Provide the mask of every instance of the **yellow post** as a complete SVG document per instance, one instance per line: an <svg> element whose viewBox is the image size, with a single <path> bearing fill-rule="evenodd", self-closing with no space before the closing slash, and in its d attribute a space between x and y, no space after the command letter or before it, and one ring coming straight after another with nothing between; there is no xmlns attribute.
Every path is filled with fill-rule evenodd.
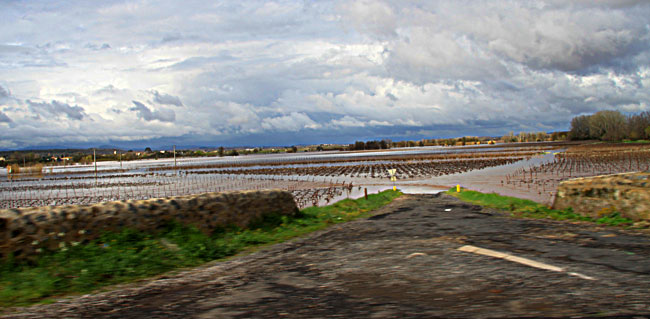
<svg viewBox="0 0 650 319"><path fill-rule="evenodd" d="M393 191L396 191L396 186L393 186Z"/></svg>
<svg viewBox="0 0 650 319"><path fill-rule="evenodd" d="M460 185L457 184L456 188L457 192L460 192Z"/></svg>

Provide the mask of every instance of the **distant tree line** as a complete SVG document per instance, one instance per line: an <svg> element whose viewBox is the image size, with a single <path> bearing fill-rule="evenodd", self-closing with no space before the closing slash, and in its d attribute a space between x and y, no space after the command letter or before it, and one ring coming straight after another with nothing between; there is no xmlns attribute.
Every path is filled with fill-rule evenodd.
<svg viewBox="0 0 650 319"><path fill-rule="evenodd" d="M348 145L348 150L366 150L385 149L389 149L392 143L388 140L380 140L382 141L372 140L374 141L369 141L365 142L361 141L357 141L353 144Z"/></svg>
<svg viewBox="0 0 650 319"><path fill-rule="evenodd" d="M501 139L504 143L527 142L559 141L566 140L567 138L568 132L561 132L563 131L549 133L543 132L521 132L516 135L512 131L507 135L503 136Z"/></svg>
<svg viewBox="0 0 650 319"><path fill-rule="evenodd" d="M650 112L646 111L639 114L627 116L618 111L600 111L592 115L582 115L573 118L571 122L571 129L568 136L572 140L579 140L594 139L606 141L619 141L625 139L635 140L646 139L650 139Z"/></svg>
<svg viewBox="0 0 650 319"><path fill-rule="evenodd" d="M407 140L394 142L390 140L372 141L357 141L353 144L349 144L345 150L368 150L413 147L436 146L464 146L469 145L492 144L499 142L509 143L522 142L534 142L557 141L567 140L568 132L554 132L550 133L542 132L521 132L516 135L512 132L500 139L493 137L488 137L466 136L454 138L425 139L417 140Z"/></svg>

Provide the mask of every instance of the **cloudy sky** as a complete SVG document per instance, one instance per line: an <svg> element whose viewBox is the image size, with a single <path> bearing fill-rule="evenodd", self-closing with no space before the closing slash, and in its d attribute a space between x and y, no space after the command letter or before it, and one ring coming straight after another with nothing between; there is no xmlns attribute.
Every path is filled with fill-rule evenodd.
<svg viewBox="0 0 650 319"><path fill-rule="evenodd" d="M107 145L135 147L246 145L281 145L336 142L385 138L396 140L473 135L503 135L509 132L567 130L572 116L610 109L631 113L650 110L650 2L646 0L572 0L522 1L491 0L299 1L103 1L1 0L0 5L0 117L0 149L58 146L89 147Z"/></svg>

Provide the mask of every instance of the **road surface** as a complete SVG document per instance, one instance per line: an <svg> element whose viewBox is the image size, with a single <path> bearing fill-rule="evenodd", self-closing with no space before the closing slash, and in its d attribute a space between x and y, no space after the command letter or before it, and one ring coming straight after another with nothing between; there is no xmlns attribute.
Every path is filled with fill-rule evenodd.
<svg viewBox="0 0 650 319"><path fill-rule="evenodd" d="M451 317L474 318L552 317L650 318L650 235L585 224L539 220L514 219L503 214L463 203L450 196L440 195L406 195L374 213L371 218L338 225L297 240L272 246L252 254L97 294L67 299L53 304L30 307L4 316L11 318L413 318Z"/></svg>

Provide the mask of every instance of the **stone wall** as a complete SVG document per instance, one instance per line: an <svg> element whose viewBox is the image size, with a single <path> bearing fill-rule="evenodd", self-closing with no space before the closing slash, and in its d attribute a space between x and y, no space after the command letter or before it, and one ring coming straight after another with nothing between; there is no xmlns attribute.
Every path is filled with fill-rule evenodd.
<svg viewBox="0 0 650 319"><path fill-rule="evenodd" d="M155 231L163 227L167 221L176 220L182 223L196 226L202 231L209 234L214 228L232 225L243 227L269 213L292 215L298 211L290 192L277 190L251 191L211 193L188 196L182 196L145 200L132 200L100 203L91 205L56 206L0 210L0 250L1 258L5 258L11 254L16 258L28 258L37 254L44 249L56 249L72 244L83 243L96 238L104 231L119 231L126 227L146 231Z"/></svg>
<svg viewBox="0 0 650 319"><path fill-rule="evenodd" d="M616 211L625 217L638 221L650 221L650 172L618 174L568 180L561 183L552 208L563 209L572 207L574 212L591 217L598 218Z"/></svg>

